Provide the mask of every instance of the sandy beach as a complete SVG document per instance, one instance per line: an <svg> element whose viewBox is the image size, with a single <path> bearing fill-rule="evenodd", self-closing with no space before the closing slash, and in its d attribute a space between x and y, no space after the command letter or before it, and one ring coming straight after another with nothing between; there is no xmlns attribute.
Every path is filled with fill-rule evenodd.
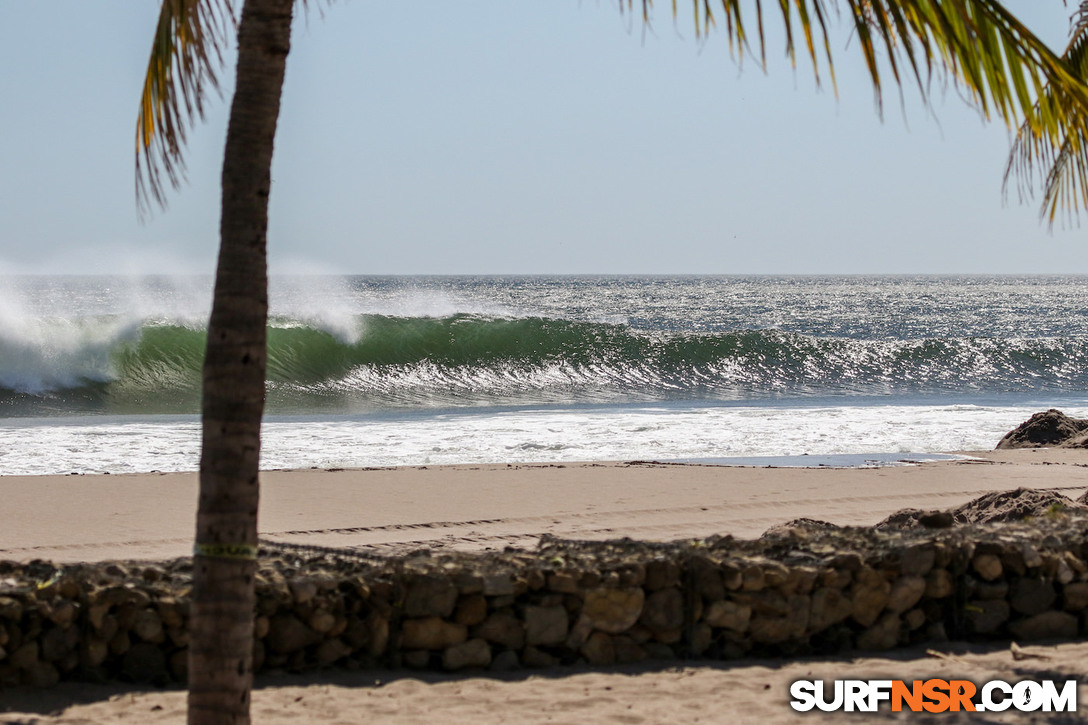
<svg viewBox="0 0 1088 725"><path fill-rule="evenodd" d="M643 462L427 467L365 470L270 471L263 474L261 531L269 540L394 552L424 547L470 549L534 546L540 534L586 539L628 537L658 540L726 534L753 538L775 524L806 515L838 524L871 525L900 508L949 508L991 491L1025 487L1053 489L1074 498L1088 489L1088 452L1060 450L971 453L961 460L869 469L744 468ZM788 683L804 676L915 679L936 675L979 681L1060 675L1088 680L1088 644L1071 643L1025 648L1032 656L1015 658L1007 646L979 649L950 644L937 654L916 650L877 657L731 663L662 663L600 671L563 670L471 675L423 675L401 672L323 673L262 679L254 696L254 722L451 722L792 722L801 716L788 707ZM196 498L196 474L0 477L0 559L71 561L168 558L187 554ZM138 691L67 683L48 692L0 691L0 710L6 723L183 722L184 692ZM1043 722L1014 711L988 717L987 722ZM932 716L904 716L924 723Z"/></svg>
<svg viewBox="0 0 1088 725"><path fill-rule="evenodd" d="M1058 449L967 453L964 459L907 466L857 469L759 468L636 462L438 466L348 470L267 471L262 474L260 533L270 540L335 547L361 547L390 552L422 547L470 550L512 546L533 547L541 534L580 539L634 538L660 540L727 534L740 538L757 537L770 526L803 516L842 525L871 525L901 508L949 508L991 491L1021 487L1054 489L1074 498L1088 487L1088 453ZM117 559L158 559L184 556L190 551L197 494L196 473L128 475L0 477L0 496L6 505L0 515L0 558L20 560L39 558L60 562Z"/></svg>

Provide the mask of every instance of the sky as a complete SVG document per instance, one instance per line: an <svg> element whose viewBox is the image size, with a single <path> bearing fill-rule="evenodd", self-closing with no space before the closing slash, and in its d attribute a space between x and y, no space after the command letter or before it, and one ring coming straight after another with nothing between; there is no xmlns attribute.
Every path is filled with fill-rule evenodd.
<svg viewBox="0 0 1088 725"><path fill-rule="evenodd" d="M952 90L937 94L929 111L908 87L903 105L892 90L881 119L858 50L844 30L835 39L839 94L815 84L808 64L792 71L778 38L769 37L769 70L731 56L724 31L697 41L687 14L673 22L668 1L659 0L649 31L610 0L481 0L409 3L386 0L338 0L296 17L273 168L269 244L272 273L423 274L630 274L1088 273L1088 239L1076 225L1051 229L1039 221L1038 205L1001 194L1010 133L999 123L987 123ZM169 207L140 223L134 194L134 130L138 98L159 6L158 0L0 0L0 273L211 273L217 248L219 176L234 58L229 55L224 99L212 97L207 118L189 137L187 184L169 196ZM1057 0L1009 0L1007 5L1055 49L1064 47L1071 9Z"/></svg>

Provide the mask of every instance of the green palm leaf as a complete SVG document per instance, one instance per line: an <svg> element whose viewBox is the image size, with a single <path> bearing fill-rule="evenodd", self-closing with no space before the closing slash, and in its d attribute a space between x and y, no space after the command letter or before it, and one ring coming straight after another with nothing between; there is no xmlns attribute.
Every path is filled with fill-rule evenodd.
<svg viewBox="0 0 1088 725"><path fill-rule="evenodd" d="M203 118L205 95L208 87L218 90L216 71L223 65L223 53L235 23L231 0L163 0L157 25L140 102L136 132L136 184L138 205L144 210L149 199L165 205L164 178L174 189L179 186L184 174L183 150L187 131L196 121Z"/></svg>
<svg viewBox="0 0 1088 725"><path fill-rule="evenodd" d="M1037 181L1044 191L1040 215L1052 224L1060 215L1071 219L1080 209L1088 209L1088 118L1070 119L1064 130L1064 136L1058 144L1040 134L1027 121L1021 125L1015 138L1005 171L1005 190L1014 177L1021 200L1032 195L1032 188ZM1072 21L1071 40L1062 56L1063 61L1078 79L1088 80L1088 0L1083 0ZM1040 105L1051 102L1053 96L1060 95L1061 90L1047 87L1039 100Z"/></svg>

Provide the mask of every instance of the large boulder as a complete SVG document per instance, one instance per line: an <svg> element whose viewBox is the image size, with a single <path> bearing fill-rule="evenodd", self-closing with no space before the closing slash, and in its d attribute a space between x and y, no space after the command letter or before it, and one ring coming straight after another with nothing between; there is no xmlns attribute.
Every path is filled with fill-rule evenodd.
<svg viewBox="0 0 1088 725"><path fill-rule="evenodd" d="M1007 449L1049 447L1084 447L1088 438L1084 434L1088 433L1088 420L1072 418L1055 409L1050 410L1032 415L1030 419L1005 435L997 445L996 450Z"/></svg>

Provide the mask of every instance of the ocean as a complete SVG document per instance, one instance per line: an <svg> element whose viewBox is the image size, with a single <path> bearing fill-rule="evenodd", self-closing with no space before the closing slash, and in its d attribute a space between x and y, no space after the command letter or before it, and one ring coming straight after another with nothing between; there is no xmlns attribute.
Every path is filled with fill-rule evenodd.
<svg viewBox="0 0 1088 725"><path fill-rule="evenodd" d="M992 448L1003 434L1038 410L1055 407L1088 417L1088 276L479 276L435 277L302 276L273 278L263 469L650 459L673 460L922 453ZM200 368L212 280L198 277L4 277L0 289L0 475L196 470L198 464Z"/></svg>

